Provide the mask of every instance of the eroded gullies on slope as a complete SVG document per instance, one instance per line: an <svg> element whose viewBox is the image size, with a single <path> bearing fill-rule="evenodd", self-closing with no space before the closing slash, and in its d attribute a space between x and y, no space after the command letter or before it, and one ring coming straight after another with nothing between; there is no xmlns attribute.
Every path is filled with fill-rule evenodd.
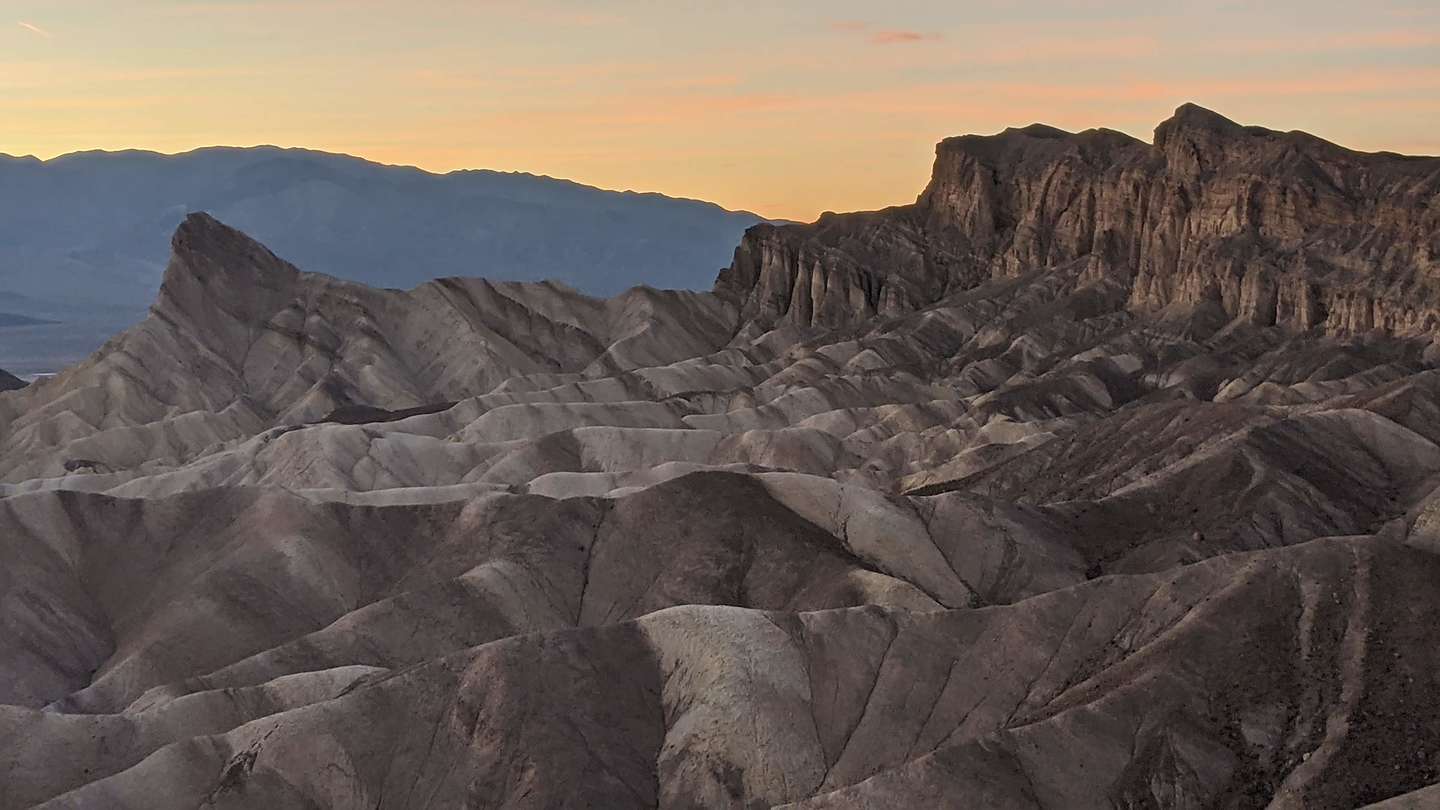
<svg viewBox="0 0 1440 810"><path fill-rule="evenodd" d="M711 294L634 290L607 302L555 286L449 279L400 293L305 273L203 214L181 226L163 291L149 318L64 374L0 398L0 532L4 631L21 644L0 658L1 805L75 807L505 805L881 807L963 798L987 806L1358 807L1440 780L1433 591L1440 379L1426 275L1433 270L1440 161L1353 153L1302 134L1259 131L1186 106L1147 145L1119 134L1031 127L941 143L932 182L914 206L750 231Z"/></svg>

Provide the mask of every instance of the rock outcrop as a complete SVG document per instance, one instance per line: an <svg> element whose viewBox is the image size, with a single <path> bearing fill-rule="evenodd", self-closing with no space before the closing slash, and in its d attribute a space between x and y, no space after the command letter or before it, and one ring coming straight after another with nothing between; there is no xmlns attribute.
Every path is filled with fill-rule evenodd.
<svg viewBox="0 0 1440 810"><path fill-rule="evenodd" d="M479 279L441 279L410 291L382 290L300 271L248 237L203 214L193 214L175 231L171 260L150 318L110 342L90 359L0 404L0 481L59 471L63 458L51 455L40 470L29 464L53 448L73 444L69 457L102 458L114 469L133 467L145 461L186 459L213 444L255 434L268 427L304 423L345 408L409 409L485 393L516 375L578 375L591 366L616 371L691 357L721 347L733 332L733 311L719 299L701 294L638 288L608 301L587 297L558 284L497 283ZM138 435L163 431L164 455L136 441Z"/></svg>
<svg viewBox="0 0 1440 810"><path fill-rule="evenodd" d="M1 369L0 370L0 391L4 391L17 390L28 385L25 381Z"/></svg>
<svg viewBox="0 0 1440 810"><path fill-rule="evenodd" d="M741 303L744 314L771 323L832 326L915 310L982 282L1059 269L1076 271L1087 284L1115 283L1126 289L1125 306L1132 313L1215 304L1229 317L1300 332L1314 328L1335 336L1377 330L1396 335L1430 334L1440 322L1440 159L1356 153L1305 134L1244 127L1192 104L1156 128L1153 145L1107 129L1070 133L1041 125L946 140L939 144L932 180L914 205L870 213L826 216L812 226L758 226L750 230L718 287Z"/></svg>
<svg viewBox="0 0 1440 810"><path fill-rule="evenodd" d="M713 294L634 290L604 301L555 285L445 279L407 291L374 289L304 272L207 215L187 218L151 316L80 365L0 399L0 808L724 807L1325 808L1429 806L1440 780L1440 360L1424 291L1434 247L1434 161L1357 155L1301 135L1247 129L1187 107L1147 145L1108 131L1071 135L1040 126L942 143L935 180L916 206L752 231Z"/></svg>
<svg viewBox="0 0 1440 810"><path fill-rule="evenodd" d="M46 160L0 157L0 330L0 367L53 370L82 361L113 334L141 318L154 297L167 259L166 240L189 210L204 210L250 234L303 268L376 287L410 288L439 277L481 275L508 282L556 279L590 294L613 295L639 283L684 289L706 289L746 228L764 219L703 202L643 193L608 191L554 178L517 173L465 170L436 175L412 167L388 166L345 155L261 146L203 148L175 156L139 151L74 153Z"/></svg>

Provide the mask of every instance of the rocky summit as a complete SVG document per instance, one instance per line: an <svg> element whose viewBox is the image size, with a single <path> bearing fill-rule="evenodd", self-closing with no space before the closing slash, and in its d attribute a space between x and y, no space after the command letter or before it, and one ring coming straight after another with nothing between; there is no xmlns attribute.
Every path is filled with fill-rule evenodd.
<svg viewBox="0 0 1440 810"><path fill-rule="evenodd" d="M1109 130L1070 133L1040 125L942 141L931 182L912 206L751 228L711 293L635 289L601 300L560 285L447 278L399 292L304 272L210 215L192 214L175 233L163 285L148 317L78 365L0 398L0 808L714 807L719 808L1420 808L1440 805L1440 158L1355 153L1308 135L1247 127L1187 104L1145 143Z"/></svg>

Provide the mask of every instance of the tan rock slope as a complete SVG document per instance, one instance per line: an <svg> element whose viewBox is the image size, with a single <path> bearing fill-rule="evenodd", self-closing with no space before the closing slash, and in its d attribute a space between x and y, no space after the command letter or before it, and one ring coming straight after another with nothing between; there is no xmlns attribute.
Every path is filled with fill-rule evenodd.
<svg viewBox="0 0 1440 810"><path fill-rule="evenodd" d="M682 807L1329 808L1430 806L1440 775L1440 356L1434 344L1440 160L1354 153L1306 135L1246 128L1187 105L1146 144L1110 131L1071 134L1040 126L942 142L932 183L914 206L751 230L712 294L637 289L600 301L559 286L445 279L407 291L373 289L302 271L205 214L186 220L152 315L64 374L0 396L0 807L133 808Z"/></svg>

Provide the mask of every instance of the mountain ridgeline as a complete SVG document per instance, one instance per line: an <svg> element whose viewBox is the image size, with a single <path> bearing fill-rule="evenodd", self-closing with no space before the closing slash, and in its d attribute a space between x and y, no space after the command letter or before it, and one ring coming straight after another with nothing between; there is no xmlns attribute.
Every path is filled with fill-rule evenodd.
<svg viewBox="0 0 1440 810"><path fill-rule="evenodd" d="M727 211L713 204L649 194L607 191L561 180L518 173L459 171L442 175L310 150L259 147L202 149L177 155L136 152L84 152L44 161L0 156L0 367L49 372L87 356L115 330L143 315L162 279L169 236L189 211L206 211L260 240L299 266L377 287L410 288L442 276L483 276L498 280L555 280L590 294L612 295L638 284L677 289L707 289L746 228L762 220L753 214Z"/></svg>
<svg viewBox="0 0 1440 810"><path fill-rule="evenodd" d="M828 216L812 226L760 226L749 232L718 288L744 303L747 318L826 326L909 312L985 282L1042 271L1074 274L1080 283L1123 293L1125 309L1139 314L1172 307L1211 308L1220 316L1299 331L1315 328L1334 334L1379 330L1393 334L1429 334L1440 324L1440 159L1357 153L1300 132L1283 133L1242 125L1188 104L1156 129L1153 145L1107 129L1072 134L1038 124L989 136L952 137L939 144L932 181L914 205L872 213Z"/></svg>
<svg viewBox="0 0 1440 810"><path fill-rule="evenodd" d="M858 810L893 807L1323 809L1431 807L1440 801L1440 361L1434 295L1440 159L1357 154L1306 135L1247 128L1187 105L1146 144L1108 130L1072 134L1041 126L943 141L931 183L913 206L749 229L711 292L635 288L601 299L563 285L449 277L393 290L308 271L210 214L183 219L149 317L62 373L0 396L0 808L227 808L591 807Z"/></svg>
<svg viewBox="0 0 1440 810"><path fill-rule="evenodd" d="M558 280L590 294L610 295L637 284L683 289L706 288L745 228L760 220L753 214L727 211L709 203L641 193L607 191L545 176L478 170L438 174L311 150L256 147L201 149L175 156L144 152L83 152L52 159L0 158L0 240L4 248L0 289L39 299L77 300L87 294L100 303L149 303L161 277L167 238L188 211L207 211L252 235L303 267L375 286L408 288L443 275L481 275L501 280ZM71 289L83 281L89 290Z"/></svg>

